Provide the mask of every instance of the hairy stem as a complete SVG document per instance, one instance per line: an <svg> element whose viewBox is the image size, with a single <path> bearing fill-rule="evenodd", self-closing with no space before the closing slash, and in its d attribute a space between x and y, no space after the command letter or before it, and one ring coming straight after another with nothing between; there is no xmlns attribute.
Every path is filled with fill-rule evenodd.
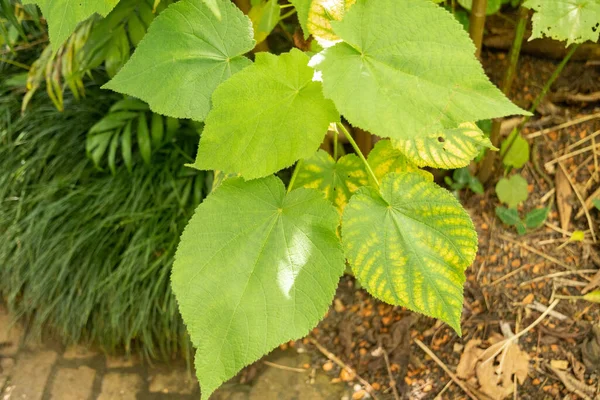
<svg viewBox="0 0 600 400"><path fill-rule="evenodd" d="M379 183L367 160L366 159L356 142L350 133L345 127L342 123L338 122L335 126L336 126L336 131L341 130L344 134L356 152L357 154L364 164L366 168L374 183L376 184L377 188L379 188Z"/></svg>

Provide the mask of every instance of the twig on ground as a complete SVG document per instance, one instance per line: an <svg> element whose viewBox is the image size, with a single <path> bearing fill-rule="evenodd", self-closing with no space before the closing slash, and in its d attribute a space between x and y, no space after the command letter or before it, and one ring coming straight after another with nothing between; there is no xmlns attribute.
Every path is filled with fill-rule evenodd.
<svg viewBox="0 0 600 400"><path fill-rule="evenodd" d="M389 357L386 350L382 348L381 348L384 358L390 381L390 386L392 389L393 394L395 400L400 400L400 397L397 391L396 384L396 382L393 376L389 359Z"/></svg>
<svg viewBox="0 0 600 400"><path fill-rule="evenodd" d="M585 214L592 237L594 243L597 241L596 236L594 229L594 225L589 211L586 207L585 202L569 173L560 161L558 164L568 180L576 196L580 202Z"/></svg>
<svg viewBox="0 0 600 400"><path fill-rule="evenodd" d="M534 132L525 136L526 139L531 139L537 137L559 130L573 126L579 124L592 120L600 118L600 113L595 113L597 114L587 115L587 116L572 120L562 124L544 129L540 130L541 131Z"/></svg>
<svg viewBox="0 0 600 400"><path fill-rule="evenodd" d="M566 235L570 237L573 235L573 232L568 231L561 228L555 225L545 222L544 225L549 228L556 231L557 232ZM582 231L587 234L589 232L588 230Z"/></svg>
<svg viewBox="0 0 600 400"><path fill-rule="evenodd" d="M544 166L546 170L552 170L552 165L573 157L580 154L587 152L591 150L593 151L597 149L600 149L600 145L591 145L571 152L558 157L552 160L545 163Z"/></svg>
<svg viewBox="0 0 600 400"><path fill-rule="evenodd" d="M582 276L582 274L588 273L592 273L597 272L597 270L591 269L586 269L584 270L570 271L566 271L554 273L535 278L527 281L522 282L519 286L522 287L527 285L533 283L547 279L550 279L556 277L568 275L578 275Z"/></svg>
<svg viewBox="0 0 600 400"><path fill-rule="evenodd" d="M530 264L523 264L522 266L506 274L500 278L488 284L484 284L481 286L493 286L515 275L524 269L531 266Z"/></svg>
<svg viewBox="0 0 600 400"><path fill-rule="evenodd" d="M442 399L442 395L448 390L453 383L453 382L454 381L450 380L439 393L438 393L434 399L435 400L440 400Z"/></svg>
<svg viewBox="0 0 600 400"><path fill-rule="evenodd" d="M588 400L593 400L591 396L594 396L595 388L587 385L573 377L568 373L551 366L548 368L556 375L569 391L575 393L583 399Z"/></svg>
<svg viewBox="0 0 600 400"><path fill-rule="evenodd" d="M375 393L375 390L370 383L360 376L358 374L354 369L345 363L315 340L314 338L308 337L309 342L313 344L319 351L329 359L335 363L340 367L344 369L353 376L362 384L373 399L377 400L378 398Z"/></svg>
<svg viewBox="0 0 600 400"><path fill-rule="evenodd" d="M535 310L544 313L548 308L549 307L542 304L537 301L536 300L533 304L529 304L528 303L527 308ZM551 310L548 314L553 317L561 321L564 321L569 319L569 317L565 316L565 315L553 310Z"/></svg>
<svg viewBox="0 0 600 400"><path fill-rule="evenodd" d="M288 366L278 364L268 361L264 360L263 363L268 366L283 370L295 372L306 373L307 371L306 369L290 367Z"/></svg>
<svg viewBox="0 0 600 400"><path fill-rule="evenodd" d="M508 338L497 344L502 343L496 351L489 357L482 363L486 363L492 360L506 348L512 344L513 342L517 342L519 338L525 335L542 321L556 306L560 302L557 298L549 307L531 324L526 328L515 335ZM487 354L484 352L481 357Z"/></svg>
<svg viewBox="0 0 600 400"><path fill-rule="evenodd" d="M499 235L500 238L507 241L524 248L525 249L550 261L567 269L572 270L576 268L565 263L553 257L549 256L542 252L524 243L515 240L505 235Z"/></svg>
<svg viewBox="0 0 600 400"><path fill-rule="evenodd" d="M586 199L585 206L583 207L589 211L593 206L593 199L597 199L600 198L600 186ZM584 215L585 212L584 209L580 209L582 210L579 210L575 217L579 218Z"/></svg>
<svg viewBox="0 0 600 400"><path fill-rule="evenodd" d="M457 377L446 365L443 361L442 361L422 342L418 338L414 338L414 342L428 355L437 363L460 388L473 400L479 400L469 389L464 382Z"/></svg>
<svg viewBox="0 0 600 400"><path fill-rule="evenodd" d="M593 140L596 136L600 135L600 130L599 130L590 135L585 137L574 143L567 146L566 150L571 150L575 148L589 140ZM591 144L594 146L594 143Z"/></svg>

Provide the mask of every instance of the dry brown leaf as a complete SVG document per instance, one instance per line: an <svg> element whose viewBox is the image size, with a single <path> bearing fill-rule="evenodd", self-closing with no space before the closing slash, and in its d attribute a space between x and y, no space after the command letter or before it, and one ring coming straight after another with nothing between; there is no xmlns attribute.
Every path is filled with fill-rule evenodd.
<svg viewBox="0 0 600 400"><path fill-rule="evenodd" d="M566 354L569 361L571 365L574 376L581 381L583 382L586 369L585 365L572 353L568 351L565 351Z"/></svg>
<svg viewBox="0 0 600 400"><path fill-rule="evenodd" d="M595 289L600 286L600 269L592 278L584 288L583 287L580 293L585 294Z"/></svg>
<svg viewBox="0 0 600 400"><path fill-rule="evenodd" d="M470 340L466 345L460 359L459 363L457 367L456 374L459 378L464 380L468 380L475 375L475 367L478 361L480 356L484 351L478 347L481 343L481 340Z"/></svg>
<svg viewBox="0 0 600 400"><path fill-rule="evenodd" d="M495 400L501 400L510 395L514 389L512 384L506 387L498 382L498 377L494 363L491 361L486 363L480 362L476 368L476 373L480 388L481 391L490 397Z"/></svg>
<svg viewBox="0 0 600 400"><path fill-rule="evenodd" d="M478 390L494 400L502 400L511 394L514 389L513 381L515 377L522 384L527 377L529 366L529 357L527 353L521 350L517 343L512 342L508 344L503 336L494 334L487 341L492 344L486 349L481 349L481 340L472 340L467 343L456 370L457 376L478 386ZM505 345L504 349L492 359L489 359L497 352Z"/></svg>
<svg viewBox="0 0 600 400"><path fill-rule="evenodd" d="M560 167L556 172L555 177L555 185L557 206L560 217L561 228L566 231L569 231L569 227L572 213L572 206L570 201L573 191L568 178ZM563 238L567 235L563 233Z"/></svg>
<svg viewBox="0 0 600 400"><path fill-rule="evenodd" d="M592 372L596 371L600 371L600 325L595 325L592 329L592 333L591 338L586 339L581 347L582 355L583 360L586 367Z"/></svg>

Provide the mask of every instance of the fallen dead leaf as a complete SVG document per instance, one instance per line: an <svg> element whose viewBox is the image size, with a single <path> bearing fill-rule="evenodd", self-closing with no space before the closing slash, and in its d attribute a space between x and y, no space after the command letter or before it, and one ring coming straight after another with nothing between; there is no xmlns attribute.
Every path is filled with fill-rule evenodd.
<svg viewBox="0 0 600 400"><path fill-rule="evenodd" d="M527 353L521 350L517 343L511 343L501 352L492 359L489 358L506 343L501 335L494 335L487 340L491 345L486 349L481 348L481 340L471 340L466 345L456 370L457 376L461 379L477 384L481 392L495 400L501 400L513 393L514 389L513 379L516 378L522 385L527 377L529 368L529 357Z"/></svg>
<svg viewBox="0 0 600 400"><path fill-rule="evenodd" d="M585 365L591 372L596 371L600 371L600 325L595 325L592 329L592 337L585 340L581 348L582 352L582 357Z"/></svg>

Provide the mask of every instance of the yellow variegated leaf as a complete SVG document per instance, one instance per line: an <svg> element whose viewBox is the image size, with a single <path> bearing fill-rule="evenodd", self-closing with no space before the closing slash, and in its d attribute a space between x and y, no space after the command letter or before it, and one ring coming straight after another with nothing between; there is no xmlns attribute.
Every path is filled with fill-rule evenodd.
<svg viewBox="0 0 600 400"><path fill-rule="evenodd" d="M379 140L369 154L367 159L371 168L378 180L381 180L384 176L390 172L413 172L419 170L419 168L408 160L399 150L393 147L390 140Z"/></svg>
<svg viewBox="0 0 600 400"><path fill-rule="evenodd" d="M352 198L343 213L342 238L346 257L360 283L374 296L388 303L403 306L415 311L443 320L460 333L460 319L463 302L464 271L474 260L477 249L477 236L469 216L452 194L419 174L410 173L390 173L382 179L379 192L370 187L361 188Z"/></svg>
<svg viewBox="0 0 600 400"><path fill-rule="evenodd" d="M400 151L413 163L420 167L425 166L450 169L459 168L467 166L470 162L478 153L481 147L485 147L497 150L483 132L479 129L475 123L467 122L461 124L456 128L430 134L409 139L393 139L393 145Z"/></svg>
<svg viewBox="0 0 600 400"><path fill-rule="evenodd" d="M360 159L355 154L349 154L340 158L337 162L324 150L319 150L315 155L305 160L301 165L295 182L293 187L302 187L320 190L325 196L329 200L334 204L340 213L341 213L351 197L359 188L368 184L369 182L367 173Z"/></svg>
<svg viewBox="0 0 600 400"><path fill-rule="evenodd" d="M332 30L331 21L333 20L338 21L342 20L344 14L357 0L312 0L308 14L307 29L321 45L327 46L341 40Z"/></svg>

